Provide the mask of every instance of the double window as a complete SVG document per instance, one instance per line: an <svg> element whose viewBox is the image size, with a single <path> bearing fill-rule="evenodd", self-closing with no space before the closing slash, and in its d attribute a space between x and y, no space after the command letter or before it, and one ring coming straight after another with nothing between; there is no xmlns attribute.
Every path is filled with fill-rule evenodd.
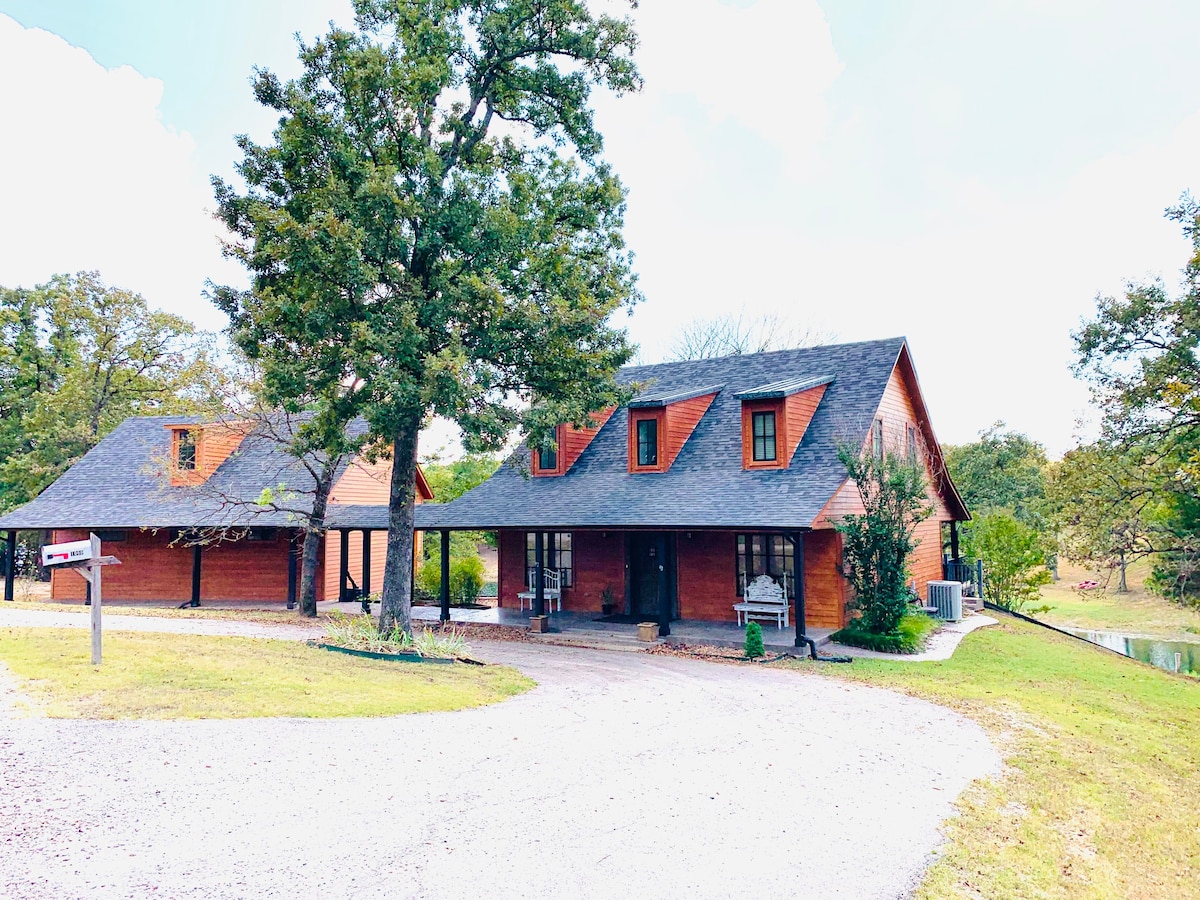
<svg viewBox="0 0 1200 900"><path fill-rule="evenodd" d="M546 569L556 569L561 572L562 586L569 587L573 585L573 558L571 533L542 533L543 541L544 565ZM536 567L536 533L526 532L526 549L527 571Z"/></svg>
<svg viewBox="0 0 1200 900"><path fill-rule="evenodd" d="M769 575L782 587L786 577L787 597L794 596L795 559L793 544L782 535L760 534L738 534L737 539L737 596L744 596L745 586L761 575Z"/></svg>
<svg viewBox="0 0 1200 900"><path fill-rule="evenodd" d="M776 438L776 415L774 411L752 412L752 458L754 462L776 461L777 457Z"/></svg>
<svg viewBox="0 0 1200 900"><path fill-rule="evenodd" d="M638 419L636 423L636 464L640 467L658 466L658 424L656 419Z"/></svg>

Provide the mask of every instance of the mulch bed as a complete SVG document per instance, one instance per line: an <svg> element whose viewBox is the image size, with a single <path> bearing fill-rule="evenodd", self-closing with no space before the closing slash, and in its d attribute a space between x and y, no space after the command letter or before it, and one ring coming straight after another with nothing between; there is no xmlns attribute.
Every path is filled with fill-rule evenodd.
<svg viewBox="0 0 1200 900"><path fill-rule="evenodd" d="M473 638L480 640L515 642L526 642L534 640L525 628L501 625L490 623L462 622L453 622L446 624L426 622L422 623L414 622L414 627L424 627L436 633L440 631L453 631L462 634L469 640Z"/></svg>

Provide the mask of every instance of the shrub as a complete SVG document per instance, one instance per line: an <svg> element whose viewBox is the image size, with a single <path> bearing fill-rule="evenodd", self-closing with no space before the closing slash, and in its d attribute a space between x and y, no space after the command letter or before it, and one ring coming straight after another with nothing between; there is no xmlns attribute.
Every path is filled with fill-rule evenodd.
<svg viewBox="0 0 1200 900"><path fill-rule="evenodd" d="M847 446L840 446L837 454L862 498L864 514L845 516L834 525L843 538L844 552L843 572L855 595L850 607L862 615L856 628L880 635L890 635L896 631L908 605L908 558L919 542L915 538L915 527L931 514L923 464L917 456L910 457L888 451L876 453L872 446L863 451Z"/></svg>
<svg viewBox="0 0 1200 900"><path fill-rule="evenodd" d="M754 659L765 655L761 626L756 622L752 621L748 621L746 626L744 650L744 654L747 658Z"/></svg>
<svg viewBox="0 0 1200 900"><path fill-rule="evenodd" d="M972 524L972 541L975 552L983 557L985 566L984 587L987 599L1005 609L1019 612L1031 602L1040 598L1040 587L1051 582L1051 576L1044 566L1045 553L1041 538L1035 530L1017 520L1014 515L1004 510L997 510L982 515ZM1032 613L1046 611L1050 607L1038 607L1027 610Z"/></svg>
<svg viewBox="0 0 1200 900"><path fill-rule="evenodd" d="M844 628L834 633L830 639L842 644L880 652L902 654L911 654L920 652L926 646L929 636L939 628L939 621L923 613L910 613L902 616L896 630L890 633L880 634L865 628L859 619L853 620Z"/></svg>
<svg viewBox="0 0 1200 900"><path fill-rule="evenodd" d="M450 569L450 599L452 603L469 603L477 600L483 586L484 566L482 559L478 556L470 556L451 560ZM440 596L441 576L440 557L434 556L423 563L418 570L416 577L416 588L418 596L436 601Z"/></svg>

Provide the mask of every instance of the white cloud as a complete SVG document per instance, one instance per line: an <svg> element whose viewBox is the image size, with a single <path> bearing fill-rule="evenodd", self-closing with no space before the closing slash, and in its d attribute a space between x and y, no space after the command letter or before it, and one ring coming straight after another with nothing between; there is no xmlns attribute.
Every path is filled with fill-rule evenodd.
<svg viewBox="0 0 1200 900"><path fill-rule="evenodd" d="M152 304L192 318L207 327L220 327L224 319L201 295L205 280L242 281L242 271L220 257L217 225L208 211L214 205L206 176L195 164L193 139L164 125L159 109L164 85L126 66L106 70L86 52L45 31L27 28L0 14L0 120L6 134L0 150L0 284L32 286L56 273L95 269L110 283L142 292Z"/></svg>

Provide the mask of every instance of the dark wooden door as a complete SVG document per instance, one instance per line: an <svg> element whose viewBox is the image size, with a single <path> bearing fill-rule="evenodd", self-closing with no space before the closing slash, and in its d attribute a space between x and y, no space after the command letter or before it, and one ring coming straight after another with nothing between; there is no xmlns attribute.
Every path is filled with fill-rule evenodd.
<svg viewBox="0 0 1200 900"><path fill-rule="evenodd" d="M635 533L630 534L629 557L630 573L630 611L633 616L650 621L665 622L674 618L675 575L674 536L666 533Z"/></svg>

